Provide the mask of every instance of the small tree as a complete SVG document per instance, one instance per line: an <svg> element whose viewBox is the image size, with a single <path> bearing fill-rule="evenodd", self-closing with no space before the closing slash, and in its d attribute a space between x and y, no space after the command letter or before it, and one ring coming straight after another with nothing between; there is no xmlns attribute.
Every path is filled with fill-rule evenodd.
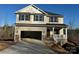
<svg viewBox="0 0 79 59"><path fill-rule="evenodd" d="M2 30L1 31L1 35L0 35L2 38L3 39L13 39L14 37L14 27L13 26L5 25L4 25Z"/></svg>
<svg viewBox="0 0 79 59"><path fill-rule="evenodd" d="M74 29L75 25L75 21L72 19L70 19L69 22L69 28L70 30Z"/></svg>
<svg viewBox="0 0 79 59"><path fill-rule="evenodd" d="M74 19L70 19L69 21L69 25L68 36L69 40L73 38L72 37L74 36L74 34L73 30L75 26L75 22Z"/></svg>

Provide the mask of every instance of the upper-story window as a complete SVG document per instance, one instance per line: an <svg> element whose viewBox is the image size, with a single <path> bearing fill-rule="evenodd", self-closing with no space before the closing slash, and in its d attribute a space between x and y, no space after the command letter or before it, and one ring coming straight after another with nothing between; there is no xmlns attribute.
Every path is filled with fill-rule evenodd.
<svg viewBox="0 0 79 59"><path fill-rule="evenodd" d="M58 22L58 21L57 17L50 17L49 22Z"/></svg>
<svg viewBox="0 0 79 59"><path fill-rule="evenodd" d="M34 21L44 21L44 15L39 14L35 14L34 17Z"/></svg>
<svg viewBox="0 0 79 59"><path fill-rule="evenodd" d="M19 20L24 20L29 21L30 19L30 14L19 14Z"/></svg>
<svg viewBox="0 0 79 59"><path fill-rule="evenodd" d="M19 14L19 20L24 20L24 14Z"/></svg>

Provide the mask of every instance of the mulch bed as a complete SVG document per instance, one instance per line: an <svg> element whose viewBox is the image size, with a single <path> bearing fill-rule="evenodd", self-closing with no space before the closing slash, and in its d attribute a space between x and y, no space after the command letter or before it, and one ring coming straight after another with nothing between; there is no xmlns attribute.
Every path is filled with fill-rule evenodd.
<svg viewBox="0 0 79 59"><path fill-rule="evenodd" d="M16 42L11 41L0 41L0 51L1 51L17 43L14 43Z"/></svg>
<svg viewBox="0 0 79 59"><path fill-rule="evenodd" d="M61 46L57 44L56 44L52 41L45 41L46 46L47 46L51 49L59 53L60 54L71 54L71 53L67 51Z"/></svg>

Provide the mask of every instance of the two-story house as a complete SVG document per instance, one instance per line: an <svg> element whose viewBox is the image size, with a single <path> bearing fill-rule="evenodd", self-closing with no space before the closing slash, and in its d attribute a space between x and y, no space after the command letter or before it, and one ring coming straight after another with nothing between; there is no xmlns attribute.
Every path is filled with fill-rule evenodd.
<svg viewBox="0 0 79 59"><path fill-rule="evenodd" d="M48 38L52 37L56 43L60 41L62 45L63 44L67 42L67 25L64 24L64 17L62 15L58 14L45 11L32 4L33 5L30 5L26 7L15 12L16 16L16 21L15 32L15 36L14 37L15 41L20 41L25 38L33 38L38 40L42 40L41 41L47 38Z"/></svg>

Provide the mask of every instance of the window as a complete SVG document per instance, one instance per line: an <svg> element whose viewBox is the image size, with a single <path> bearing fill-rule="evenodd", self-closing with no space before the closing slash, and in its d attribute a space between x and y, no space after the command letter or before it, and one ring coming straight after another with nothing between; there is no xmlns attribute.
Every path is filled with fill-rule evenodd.
<svg viewBox="0 0 79 59"><path fill-rule="evenodd" d="M48 21L53 22L58 22L58 21L57 17L50 17L50 20Z"/></svg>
<svg viewBox="0 0 79 59"><path fill-rule="evenodd" d="M40 14L36 14L38 15L34 15L34 21L44 21L44 16Z"/></svg>
<svg viewBox="0 0 79 59"><path fill-rule="evenodd" d="M19 16L19 20L24 20L24 14L20 14Z"/></svg>
<svg viewBox="0 0 79 59"><path fill-rule="evenodd" d="M19 14L19 20L27 20L25 21L30 20L30 14Z"/></svg>
<svg viewBox="0 0 79 59"><path fill-rule="evenodd" d="M25 20L30 20L30 14L25 14Z"/></svg>

